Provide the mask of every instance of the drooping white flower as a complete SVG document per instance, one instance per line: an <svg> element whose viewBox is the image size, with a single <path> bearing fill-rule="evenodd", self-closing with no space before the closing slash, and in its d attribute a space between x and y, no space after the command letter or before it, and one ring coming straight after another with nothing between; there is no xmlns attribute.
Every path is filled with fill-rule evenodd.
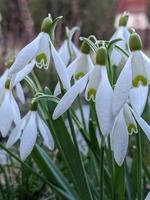
<svg viewBox="0 0 150 200"><path fill-rule="evenodd" d="M70 61L70 53L73 57L74 60L80 53L80 52L77 47L76 47L72 41L69 41L66 39L61 46L58 51L59 54L63 61L66 67L69 63Z"/></svg>
<svg viewBox="0 0 150 200"><path fill-rule="evenodd" d="M85 97L87 101L94 100L96 105L96 110L102 132L105 136L109 134L113 124L113 121L111 109L111 103L113 91L110 85L107 75L107 70L105 65L106 63L106 50L103 46L98 50L97 54L96 63L97 63L95 67L91 70L79 80L67 91L58 104L55 109L53 115L53 119L55 119L62 115L71 105L78 95L83 92L84 88L85 90ZM98 58L102 56L102 59Z"/></svg>
<svg viewBox="0 0 150 200"><path fill-rule="evenodd" d="M129 44L130 44L131 54L128 59L123 69L120 74L114 89L114 95L112 101L112 108L114 116L118 113L126 101L127 103L128 99L129 101L136 112L140 115L141 115L144 109L147 98L148 92L148 86L150 82L150 60L141 50L142 46L141 45L141 41L139 35L135 33L132 33L130 37Z"/></svg>
<svg viewBox="0 0 150 200"><path fill-rule="evenodd" d="M130 32L129 32L127 27L126 27L128 19L128 13L125 12L121 17L119 22L119 26L118 28L111 38L110 41L117 39L122 39L122 40L117 42L116 45L123 49L129 50L128 49L128 45L130 34ZM126 59L126 58L121 51L120 51L114 47L111 54L111 60L112 64L115 64L113 65L118 66L121 62L124 59L122 58Z"/></svg>
<svg viewBox="0 0 150 200"><path fill-rule="evenodd" d="M25 103L25 98L23 89L20 83L21 82L14 83L12 79L14 78L10 78L9 75L9 69L6 69L5 71L0 78L0 97L3 92L5 88L5 84L7 80L7 79L11 79L11 81L13 85L13 86L12 88L10 83L10 87L12 90L14 86L16 93L16 94L21 103L25 104L23 103Z"/></svg>
<svg viewBox="0 0 150 200"><path fill-rule="evenodd" d="M79 27L74 27L71 29L70 30L67 26L65 29L65 39L58 51L59 54L65 64L65 66L69 66L67 65L72 62L79 54L80 52L73 42L72 41L73 35L77 32L75 31L79 31Z"/></svg>
<svg viewBox="0 0 150 200"><path fill-rule="evenodd" d="M90 48L87 44L83 42L81 47L81 51L77 58L67 67L67 72L70 82L72 77L73 77L75 81L77 81L90 71L94 66L90 56L89 54L90 52ZM58 96L61 92L60 85L59 82L56 86L54 93L54 96Z"/></svg>
<svg viewBox="0 0 150 200"><path fill-rule="evenodd" d="M131 134L135 133L139 134L141 133L138 133L137 124L138 123L141 128L148 138L150 141L150 127L146 122L146 121L141 118L137 113L126 104L125 104L116 117L111 133L111 145L114 155L115 160L119 166L121 166L124 160L127 153L129 137Z"/></svg>
<svg viewBox="0 0 150 200"><path fill-rule="evenodd" d="M6 145L7 148L10 148L12 146L20 139L20 152L21 160L25 160L29 155L31 153L34 146L35 145L38 134L38 130L39 131L43 139L44 145L48 147L51 150L55 149L54 148L54 141L49 129L46 124L42 119L38 113L37 108L37 104L34 102L35 103L31 104L31 108L29 112L26 114L16 126L11 133Z"/></svg>
<svg viewBox="0 0 150 200"><path fill-rule="evenodd" d="M52 21L50 17L46 17L48 18L45 18L42 24L42 32L30 43L21 50L16 57L15 61L9 70L10 76L19 72L25 68L27 68L22 74L23 77L32 71L32 70L35 64L38 68L42 68L48 69L50 61L50 57L51 53L52 55L56 69L57 72L65 88L67 89L70 87L70 83L67 74L65 65L59 55L52 43L49 34L52 25ZM28 64L32 63L32 65Z"/></svg>
<svg viewBox="0 0 150 200"><path fill-rule="evenodd" d="M16 102L16 101L13 96L12 91L11 89L10 91L10 81L9 79L5 82L5 86L1 92L0 97L0 131L3 137L6 137L8 134L13 122L16 124L20 121L20 113L19 108Z"/></svg>

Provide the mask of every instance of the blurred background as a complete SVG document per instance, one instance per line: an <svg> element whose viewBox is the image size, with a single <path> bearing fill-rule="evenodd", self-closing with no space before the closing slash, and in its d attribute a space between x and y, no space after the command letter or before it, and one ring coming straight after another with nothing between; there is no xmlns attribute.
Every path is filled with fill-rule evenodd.
<svg viewBox="0 0 150 200"><path fill-rule="evenodd" d="M149 24L150 18L150 0L83 0L18 0L0 0L0 62L2 66L6 58L13 54L16 54L18 50L31 40L39 33L40 29L40 25L43 18L50 12L54 18L55 17L62 15L63 19L59 24L57 28L57 41L58 47L63 39L64 35L64 28L67 24L68 27L79 26L81 29L80 35L88 36L91 34L95 34L98 38L105 39L109 39L114 30L117 25L118 20L120 13L126 10L131 13L128 23L129 27L134 27L141 35L144 43L144 47L148 49L150 46L150 41L149 36L150 28Z"/></svg>
<svg viewBox="0 0 150 200"><path fill-rule="evenodd" d="M100 39L108 40L118 26L118 20L122 12L129 11L130 15L128 23L128 27L134 27L141 35L145 52L150 55L150 0L0 0L0 74L2 74L4 70L4 64L9 57L16 55L18 51L33 39L40 31L41 22L50 12L54 18L61 15L64 17L58 25L56 32L56 42L58 49L64 39L65 26L71 27L76 26L80 26L81 31L75 34L74 40L75 44L79 47L79 36L88 36L93 34ZM22 167L21 173L18 167L9 169L13 171L8 173L13 175L13 177L9 176L8 183L10 187L7 186L2 189L1 185L4 184L0 182L0 199L2 199L1 194L7 195L5 199L15 199L15 196L18 196L18 199L38 199L37 196L41 200L47 190L46 186L44 185L26 170ZM56 82L54 74L54 68L50 68L48 72L45 70L40 70L40 73L37 73L40 79L42 84L50 86L54 86ZM150 154L149 142L144 150L145 159L150 167L149 152ZM4 154L0 153L0 163L6 160ZM0 165L0 176L1 180L6 179L2 175L3 169ZM11 198L6 198L9 193ZM26 106L22 109L26 110ZM147 108L147 113L150 112ZM19 176L17 171L21 174ZM28 91L24 92L28 94ZM13 182L15 178L16 182ZM8 193L8 187L10 190ZM53 195L52 191L49 191ZM18 189L16 186L18 184ZM19 177L22 176L22 179ZM131 156L132 152L130 152Z"/></svg>
<svg viewBox="0 0 150 200"><path fill-rule="evenodd" d="M64 17L58 24L56 32L56 44L58 48L64 40L64 36L65 26L68 26L70 28L74 26L79 26L81 31L76 33L74 39L75 44L79 47L79 36L88 36L91 34L93 34L100 39L108 40L111 36L117 27L119 18L121 13L125 11L129 11L130 15L128 23L128 27L134 27L140 34L142 38L144 48L149 55L150 43L150 0L12 0L0 0L0 74L2 74L4 70L4 64L8 58L16 55L18 51L33 39L40 31L40 27L42 21L50 12L54 18L61 15ZM40 71L40 77L42 81L43 85L53 86L50 88L53 89L56 82L54 72L55 74L55 70L52 66L49 71L45 72L45 70Z"/></svg>

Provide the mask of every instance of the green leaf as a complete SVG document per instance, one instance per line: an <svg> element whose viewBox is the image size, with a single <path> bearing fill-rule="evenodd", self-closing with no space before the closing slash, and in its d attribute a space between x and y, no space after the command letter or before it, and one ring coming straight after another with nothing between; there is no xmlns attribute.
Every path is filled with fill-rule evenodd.
<svg viewBox="0 0 150 200"><path fill-rule="evenodd" d="M124 165L120 166L122 167L118 166L115 162L115 184L114 188L116 188L115 193L115 199L121 200L125 200L125 184L124 177L125 179L124 169Z"/></svg>
<svg viewBox="0 0 150 200"><path fill-rule="evenodd" d="M109 43L107 48L109 49L114 45L120 41L124 41L123 40L122 38L118 38L116 39L115 39L109 42Z"/></svg>
<svg viewBox="0 0 150 200"><path fill-rule="evenodd" d="M63 120L61 117L56 120L52 120L52 114L56 105L56 103L51 101L51 103L49 100L48 106L49 112L47 116L48 116L48 119L47 119L49 123L51 131L52 132L58 147L69 171L72 178L72 180L76 188L81 199L91 200L93 199L91 193L84 168L79 156L78 155L77 149L76 149L69 132L65 125Z"/></svg>
<svg viewBox="0 0 150 200"><path fill-rule="evenodd" d="M76 200L78 197L76 193L74 192L73 188L72 188L67 180L56 165L55 165L51 159L48 155L40 146L36 145L34 149L33 148L32 156L40 169L43 173L48 181L52 182L52 183L60 188L65 191L68 195L68 199L72 200Z"/></svg>

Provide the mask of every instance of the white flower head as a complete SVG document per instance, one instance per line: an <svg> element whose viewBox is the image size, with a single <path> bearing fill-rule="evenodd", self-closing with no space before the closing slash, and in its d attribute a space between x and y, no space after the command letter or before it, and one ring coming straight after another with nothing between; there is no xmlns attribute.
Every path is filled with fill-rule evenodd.
<svg viewBox="0 0 150 200"><path fill-rule="evenodd" d="M127 153L129 137L129 135L130 135L134 134L132 133L139 134L141 133L138 133L137 124L138 123L141 128L148 138L150 141L150 126L132 109L126 104L125 104L116 117L111 133L111 145L114 155L115 160L119 166L121 166L124 160Z"/></svg>
<svg viewBox="0 0 150 200"><path fill-rule="evenodd" d="M132 33L130 37L129 44L130 44L131 54L128 59L126 64L120 74L114 89L114 94L112 102L112 108L114 116L119 112L121 108L124 104L129 99L130 102L132 106L136 111L139 115L141 115L144 109L145 104L147 99L148 91L148 86L150 82L150 60L141 50L142 46L140 36L136 33ZM141 100L141 94L143 98Z"/></svg>
<svg viewBox="0 0 150 200"><path fill-rule="evenodd" d="M114 40L119 38L123 40L117 42L116 45L118 45L120 48L128 50L128 45L129 41L130 33L128 30L127 25L129 14L125 12L120 18L119 25L118 29L116 31L111 38L110 41ZM121 62L123 59L123 58L125 59L124 55L120 52L114 47L111 54L111 58L112 64L115 64L113 65L118 66Z"/></svg>
<svg viewBox="0 0 150 200"><path fill-rule="evenodd" d="M72 55L73 59L74 60L80 53L80 52L73 42L72 41L68 41L66 38L65 40L59 49L58 52L65 65L67 66L71 60L70 59L70 54Z"/></svg>
<svg viewBox="0 0 150 200"><path fill-rule="evenodd" d="M112 122L111 101L113 91L111 87L107 76L107 72L105 64L107 64L103 62L103 59L107 58L105 57L101 60L102 59L97 60L97 65L93 68L85 75L81 78L67 91L58 104L55 109L53 115L53 119L55 119L62 115L71 105L79 94L83 92L84 88L85 90L85 97L87 101L91 100L95 101L97 114L102 131L103 135L108 135L112 126L113 122ZM98 51L97 55L101 54L104 55L102 52L107 50L103 47ZM107 109L104 108L106 107Z"/></svg>
<svg viewBox="0 0 150 200"><path fill-rule="evenodd" d="M48 69L50 62L50 57L51 53L52 55L56 69L57 72L65 88L67 89L71 86L70 85L65 65L59 55L52 43L49 34L51 30L52 24L52 18L48 17L44 19L42 24L41 31L37 37L30 43L21 50L16 57L15 61L11 67L9 71L10 75L16 74L22 70L21 76L22 80L28 73L30 73L35 65L39 68L43 68ZM17 78L18 80L19 78L19 74Z"/></svg>
<svg viewBox="0 0 150 200"><path fill-rule="evenodd" d="M75 81L77 81L89 72L94 67L93 63L89 54L90 52L90 47L85 43L83 43L81 47L81 52L77 57L67 68L67 72L70 82L72 77L73 77ZM57 83L56 87L54 91L54 96L57 96L62 93L61 92L60 83Z"/></svg>
<svg viewBox="0 0 150 200"><path fill-rule="evenodd" d="M37 106L36 102L35 102L31 104L31 106L30 110L24 117L16 126L11 133L6 145L7 147L8 148L9 148L16 143L19 138L20 140L20 155L22 160L25 160L29 155L31 153L34 146L35 145L38 134L38 130L39 131L43 139L44 145L48 147L51 150L55 149L54 148L54 141L49 129L46 124L42 119L39 114L37 110Z"/></svg>
<svg viewBox="0 0 150 200"><path fill-rule="evenodd" d="M80 52L73 42L72 41L73 36L78 30L79 32L79 27L74 27L71 29L70 30L67 26L65 29L65 39L58 51L59 54L66 66L68 66L68 64L72 62L80 53Z"/></svg>
<svg viewBox="0 0 150 200"><path fill-rule="evenodd" d="M14 87L17 96L20 101L20 102L24 104L25 102L25 98L23 89L20 83L21 79L22 81L21 73L18 74L20 78L19 78L17 82L15 81L16 79L16 75L14 75L10 76L9 73L10 68L14 61L14 57L13 59L9 59L5 65L7 68L4 72L0 78L0 97L3 92L5 88L5 84L8 79L10 80L9 90L10 89L12 90Z"/></svg>
<svg viewBox="0 0 150 200"><path fill-rule="evenodd" d="M19 108L16 101L13 96L12 91L10 89L10 81L9 79L5 81L5 86L2 90L0 96L0 130L3 137L6 137L8 134L13 122L16 124L20 121L20 113Z"/></svg>

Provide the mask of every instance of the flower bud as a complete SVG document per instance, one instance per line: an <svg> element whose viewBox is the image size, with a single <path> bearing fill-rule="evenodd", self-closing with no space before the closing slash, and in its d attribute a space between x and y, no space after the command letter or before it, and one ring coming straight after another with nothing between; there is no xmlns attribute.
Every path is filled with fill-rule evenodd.
<svg viewBox="0 0 150 200"><path fill-rule="evenodd" d="M96 55L96 64L100 65L104 65L105 66L107 62L107 49L103 46L99 48Z"/></svg>
<svg viewBox="0 0 150 200"><path fill-rule="evenodd" d="M9 89L10 85L10 79L7 79L5 83L5 89Z"/></svg>
<svg viewBox="0 0 150 200"><path fill-rule="evenodd" d="M134 33L131 34L129 40L129 46L131 51L141 50L142 48L142 42L140 37L139 34L138 34L134 32Z"/></svg>
<svg viewBox="0 0 150 200"><path fill-rule="evenodd" d="M119 26L127 26L128 18L129 18L129 14L125 12L120 18L119 22Z"/></svg>
<svg viewBox="0 0 150 200"><path fill-rule="evenodd" d="M35 101L31 103L30 108L31 111L36 111L38 106L37 102Z"/></svg>
<svg viewBox="0 0 150 200"><path fill-rule="evenodd" d="M46 33L50 33L50 31L52 27L52 20L50 16L48 17L46 17L43 21L41 27L41 31Z"/></svg>
<svg viewBox="0 0 150 200"><path fill-rule="evenodd" d="M81 48L81 52L85 54L89 54L90 52L90 47L86 42L82 42Z"/></svg>

